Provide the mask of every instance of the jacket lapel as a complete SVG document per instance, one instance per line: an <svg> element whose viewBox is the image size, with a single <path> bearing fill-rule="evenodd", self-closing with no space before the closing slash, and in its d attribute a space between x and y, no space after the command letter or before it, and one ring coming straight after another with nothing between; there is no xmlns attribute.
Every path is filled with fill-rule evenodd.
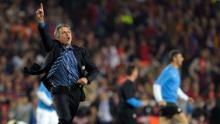
<svg viewBox="0 0 220 124"><path fill-rule="evenodd" d="M82 57L79 50L76 50L79 48L76 47L72 47L74 48L73 51L77 61L78 66L79 65L81 65L81 59Z"/></svg>

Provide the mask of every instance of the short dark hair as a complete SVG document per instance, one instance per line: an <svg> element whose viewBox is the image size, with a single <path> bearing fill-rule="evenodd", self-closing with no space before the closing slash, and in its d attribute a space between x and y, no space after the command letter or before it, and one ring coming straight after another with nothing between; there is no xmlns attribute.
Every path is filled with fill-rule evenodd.
<svg viewBox="0 0 220 124"><path fill-rule="evenodd" d="M169 61L172 62L174 57L178 54L182 54L183 53L179 50L176 49L172 50L169 52Z"/></svg>
<svg viewBox="0 0 220 124"><path fill-rule="evenodd" d="M126 70L126 74L130 76L133 72L136 68L137 70L137 67L133 64L129 64L131 65L128 65Z"/></svg>

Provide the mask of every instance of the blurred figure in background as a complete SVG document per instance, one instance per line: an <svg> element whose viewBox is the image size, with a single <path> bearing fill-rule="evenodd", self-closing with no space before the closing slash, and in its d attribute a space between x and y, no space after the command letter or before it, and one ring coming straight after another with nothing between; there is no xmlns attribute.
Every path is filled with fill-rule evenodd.
<svg viewBox="0 0 220 124"><path fill-rule="evenodd" d="M18 99L18 104L16 108L15 115L15 117L16 121L20 123L21 124L29 124L31 120L31 113L33 109L34 109L32 104L30 103L28 98L26 94L21 94Z"/></svg>
<svg viewBox="0 0 220 124"><path fill-rule="evenodd" d="M180 73L178 69L182 66L182 63L184 59L181 52L177 50L173 50L169 53L170 63L170 64L164 68L153 86L154 91L154 95L159 104L160 108L160 124L170 124L172 121L172 119L175 119L182 124L189 124L189 123L186 116L182 111L177 105L177 97L179 97L185 101L188 101L193 102L193 99L188 97L180 88L181 79L180 77Z"/></svg>
<svg viewBox="0 0 220 124"><path fill-rule="evenodd" d="M136 98L135 97L136 90L135 89L135 80L137 79L138 75L138 68L134 65L129 65L126 70L127 78L126 80L120 88L119 90L120 96L120 100L119 115L118 119L120 124L136 124L136 116L137 116L135 112L136 108L143 107L147 105L148 104L147 101L141 101Z"/></svg>
<svg viewBox="0 0 220 124"><path fill-rule="evenodd" d="M51 94L46 88L42 82L41 81L40 86L37 92L37 96L39 101L38 102L38 106L36 110L36 114L37 124L57 124L58 122L58 117L56 112L53 106L53 103Z"/></svg>
<svg viewBox="0 0 220 124"><path fill-rule="evenodd" d="M115 109L115 105L110 95L111 95L110 91L107 89L103 87L98 90L98 97L94 103L93 102L93 106L96 108L97 112L96 114L97 116L97 124L113 124L114 118L114 116L117 116L117 113Z"/></svg>
<svg viewBox="0 0 220 124"><path fill-rule="evenodd" d="M209 98L207 97L208 95L208 88L207 88L210 83L212 83L211 76L213 75L211 75L213 71L213 66L211 62L211 59L208 57L210 57L210 53L208 49L207 48L203 50L202 50L199 56L193 59L191 65L190 63L189 71L190 75L193 79L195 83L199 83L200 89L204 89L200 91L199 94L205 98Z"/></svg>

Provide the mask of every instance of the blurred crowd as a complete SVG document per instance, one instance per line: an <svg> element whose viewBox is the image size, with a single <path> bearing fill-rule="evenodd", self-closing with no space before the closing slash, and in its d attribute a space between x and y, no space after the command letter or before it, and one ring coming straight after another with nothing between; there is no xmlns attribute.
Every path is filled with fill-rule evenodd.
<svg viewBox="0 0 220 124"><path fill-rule="evenodd" d="M136 120L141 124L157 124L159 108L153 97L152 86L161 69L165 67L168 62L168 58L167 53L173 49L179 49L183 52L185 60L181 69L182 81L181 87L187 94L195 99L194 103L190 104L180 101L179 104L190 120L190 124L209 124L220 123L220 36L220 3L216 0L44 0L43 2L46 15L46 20L51 36L56 25L60 23L66 23L72 26L73 32L73 44L88 48L93 59L100 71L98 78L90 85L84 88L87 98L81 105L74 123L81 124L114 124L117 117L118 105L120 100L118 96L118 89L125 79L125 73L124 71L128 63L135 63L140 70L140 75L136 82L137 88L137 97L141 99L145 99L149 101L149 106L137 110L138 115ZM39 5L39 1L29 0L0 0L0 123L5 124L10 120L14 119L31 124L36 124L35 110L37 105L36 91L38 89L40 76L30 76L23 74L22 70L24 66L30 65L34 61L41 63L44 61L45 53L40 40L35 19L35 12Z"/></svg>

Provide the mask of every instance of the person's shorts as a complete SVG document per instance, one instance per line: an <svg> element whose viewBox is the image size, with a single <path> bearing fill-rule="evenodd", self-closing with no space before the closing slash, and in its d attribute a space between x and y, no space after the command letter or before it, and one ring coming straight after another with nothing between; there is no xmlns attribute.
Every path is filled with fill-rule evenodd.
<svg viewBox="0 0 220 124"><path fill-rule="evenodd" d="M160 107L160 115L161 117L172 118L174 115L179 114L182 112L181 108L180 108L174 103L167 103L167 105L162 107Z"/></svg>

